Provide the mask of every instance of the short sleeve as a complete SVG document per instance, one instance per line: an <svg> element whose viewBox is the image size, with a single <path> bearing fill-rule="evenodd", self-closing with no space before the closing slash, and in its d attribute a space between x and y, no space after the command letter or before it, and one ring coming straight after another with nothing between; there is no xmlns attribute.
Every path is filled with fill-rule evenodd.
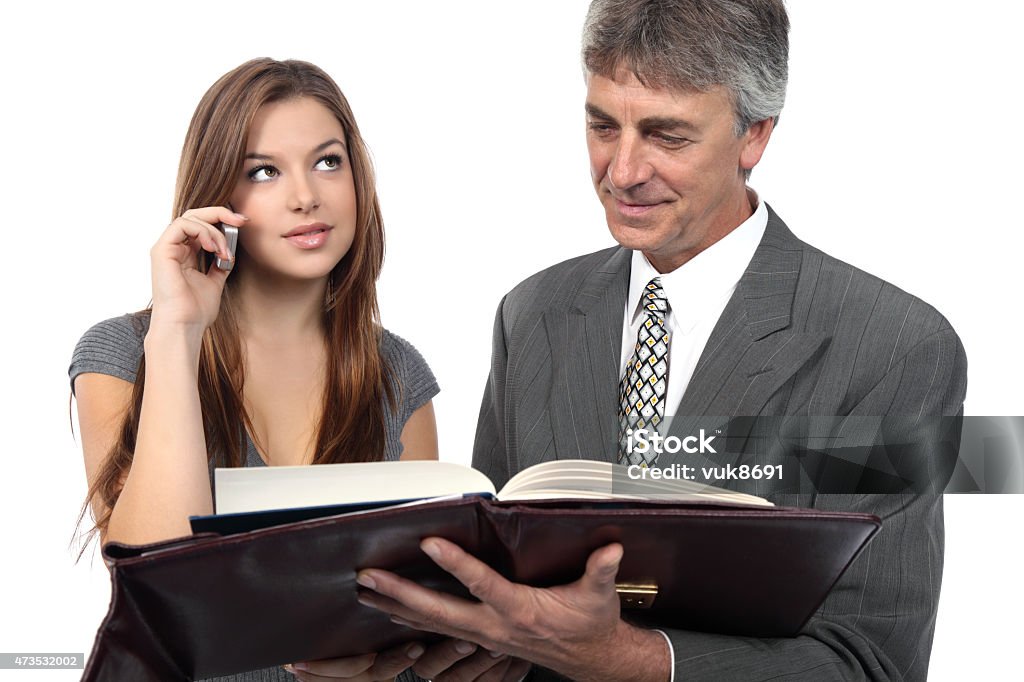
<svg viewBox="0 0 1024 682"><path fill-rule="evenodd" d="M100 373L116 377L134 383L138 366L143 354L143 343L148 326L148 315L134 314L108 319L93 326L84 334L75 346L69 368L69 376L73 392L76 376L85 373Z"/></svg>
<svg viewBox="0 0 1024 682"><path fill-rule="evenodd" d="M433 373L423 357L415 347L404 339L384 329L382 341L382 354L391 367L398 392L398 417L402 426L412 414L439 393L439 386Z"/></svg>

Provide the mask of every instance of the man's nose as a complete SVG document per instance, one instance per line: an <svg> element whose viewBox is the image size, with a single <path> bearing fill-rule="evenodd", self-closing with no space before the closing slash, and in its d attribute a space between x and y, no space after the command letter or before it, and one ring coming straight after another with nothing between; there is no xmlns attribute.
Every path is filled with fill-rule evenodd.
<svg viewBox="0 0 1024 682"><path fill-rule="evenodd" d="M320 202L315 185L307 175L303 174L292 174L289 189L288 208L293 211L298 212L308 212L318 207Z"/></svg>
<svg viewBox="0 0 1024 682"><path fill-rule="evenodd" d="M653 168L647 157L645 146L642 141L635 136L624 134L619 139L607 171L607 176L614 189L626 190L651 180L654 174Z"/></svg>

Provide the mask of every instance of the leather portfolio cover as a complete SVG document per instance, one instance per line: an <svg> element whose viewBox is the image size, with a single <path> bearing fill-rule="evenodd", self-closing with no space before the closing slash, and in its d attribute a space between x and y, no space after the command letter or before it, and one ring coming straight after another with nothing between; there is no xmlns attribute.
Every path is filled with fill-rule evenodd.
<svg viewBox="0 0 1024 682"><path fill-rule="evenodd" d="M498 502L475 496L302 521L228 536L201 534L147 546L106 545L102 550L112 575L112 598L84 674L84 680L183 680L232 674L285 663L368 653L425 636L390 622L388 615L357 603L356 572L369 567L388 569L431 588L466 595L466 591L418 548L422 537L439 536L452 540L512 580L542 587L574 581L582 575L588 553L610 542L622 542L625 551L617 581L657 586L649 608L623 610L626 618L646 624L761 637L795 635L824 599L833 584L881 525L877 516L787 508L756 508L671 502L641 502L560 500L526 503Z"/></svg>

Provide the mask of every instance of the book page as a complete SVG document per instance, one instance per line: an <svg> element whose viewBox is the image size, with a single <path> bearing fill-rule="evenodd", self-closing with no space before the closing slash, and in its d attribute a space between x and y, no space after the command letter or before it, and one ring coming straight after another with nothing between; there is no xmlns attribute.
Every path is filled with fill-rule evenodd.
<svg viewBox="0 0 1024 682"><path fill-rule="evenodd" d="M552 499L562 497L592 499L655 499L698 502L709 501L762 506L774 506L762 498L692 481L676 479L634 479L628 475L626 466L591 460L559 460L535 465L512 477L497 495L502 501Z"/></svg>
<svg viewBox="0 0 1024 682"><path fill-rule="evenodd" d="M494 493L494 487L485 475L469 467L448 462L430 461L398 461L360 463L232 468L216 468L215 473L215 507L218 514L393 500L397 501L476 493Z"/></svg>

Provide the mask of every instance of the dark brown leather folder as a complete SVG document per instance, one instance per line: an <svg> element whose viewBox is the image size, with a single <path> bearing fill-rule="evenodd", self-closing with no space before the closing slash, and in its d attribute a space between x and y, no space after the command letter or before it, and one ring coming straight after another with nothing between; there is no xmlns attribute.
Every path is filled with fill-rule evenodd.
<svg viewBox="0 0 1024 682"><path fill-rule="evenodd" d="M356 572L369 567L388 569L434 589L465 595L465 590L418 549L422 537L441 536L455 542L512 580L543 587L570 582L581 577L589 553L610 542L622 542L625 552L618 578L625 617L646 624L762 637L795 636L842 573L882 524L875 516L786 508L758 508L671 502L643 502L559 500L530 503L496 502L480 497L466 497L303 521L226 536L203 534L138 548L110 543L102 550L113 580L111 607L99 630L83 680L180 680L226 675L285 663L373 652L426 636L392 623L387 615L357 603Z"/></svg>

